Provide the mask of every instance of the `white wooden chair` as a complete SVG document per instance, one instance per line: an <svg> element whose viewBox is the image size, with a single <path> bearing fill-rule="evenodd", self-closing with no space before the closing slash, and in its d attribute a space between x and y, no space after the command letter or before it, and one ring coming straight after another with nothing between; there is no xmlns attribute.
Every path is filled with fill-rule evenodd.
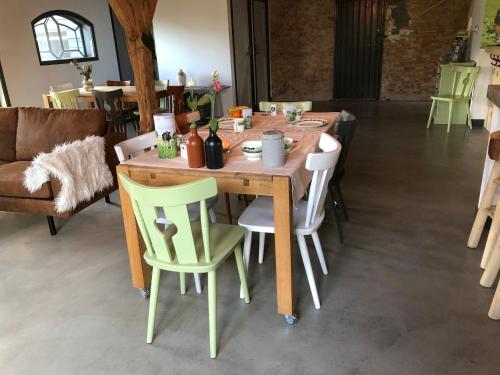
<svg viewBox="0 0 500 375"><path fill-rule="evenodd" d="M320 241L317 231L324 219L324 204L328 189L328 183L331 178L340 153L341 147L340 143L328 134L322 134L319 143L320 152L308 154L305 168L313 172L308 201L300 201L295 205L293 215L293 231L297 237L301 254L316 310L320 308L320 302L308 251L305 239L305 235L311 235L313 240L323 273L327 275L328 271ZM271 197L257 197L245 210L239 218L238 224L247 229L244 245L244 262L248 270L252 235L253 232L260 232L259 262L262 262L264 237L266 233L274 233L274 227L273 202Z"/></svg>
<svg viewBox="0 0 500 375"><path fill-rule="evenodd" d="M145 152L150 149L155 147L157 140L156 134L154 131L120 142L115 145L115 151L120 162L123 162ZM206 205L208 209L211 222L216 224L216 215L214 207L218 199L217 195L206 200ZM188 205L188 212L191 221L199 220L200 216L199 204ZM156 223L166 226L170 225L171 223L167 218L166 220L164 213L161 211L158 212L159 218ZM201 293L201 283L199 274L194 274L197 293Z"/></svg>

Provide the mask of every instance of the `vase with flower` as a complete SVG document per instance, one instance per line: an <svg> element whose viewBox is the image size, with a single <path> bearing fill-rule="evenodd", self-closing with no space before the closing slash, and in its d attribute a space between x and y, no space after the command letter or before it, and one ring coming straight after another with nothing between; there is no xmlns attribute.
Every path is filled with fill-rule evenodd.
<svg viewBox="0 0 500 375"><path fill-rule="evenodd" d="M219 79L219 72L216 70L212 72L212 89L209 94L211 103L211 117L209 123L209 135L205 142L205 152L207 169L218 169L223 167L223 149L222 140L217 136L218 122L215 116L215 104L217 95L222 89L222 85Z"/></svg>
<svg viewBox="0 0 500 375"><path fill-rule="evenodd" d="M79 73L83 78L82 85L83 89L87 91L91 91L94 87L93 82L91 78L92 70L92 65L91 63L87 63L82 66L75 60L72 60L71 63L74 67L75 66Z"/></svg>
<svg viewBox="0 0 500 375"><path fill-rule="evenodd" d="M190 92L190 97L187 102L188 106L191 110L193 115L192 120L190 126L190 135L186 143L188 164L190 168L199 168L205 166L204 145L203 139L198 135L196 122L194 120L194 113L198 107L198 99L194 95L194 91L195 81L191 78L188 83L188 85Z"/></svg>

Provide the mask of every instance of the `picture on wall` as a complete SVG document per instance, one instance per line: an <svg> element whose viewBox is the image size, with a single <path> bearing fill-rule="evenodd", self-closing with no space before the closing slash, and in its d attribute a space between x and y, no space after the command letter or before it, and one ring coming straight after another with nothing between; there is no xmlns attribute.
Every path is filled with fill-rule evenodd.
<svg viewBox="0 0 500 375"><path fill-rule="evenodd" d="M483 24L483 29L481 39L481 48L483 48L491 46L500 45L500 0L486 0L485 8L485 12Z"/></svg>

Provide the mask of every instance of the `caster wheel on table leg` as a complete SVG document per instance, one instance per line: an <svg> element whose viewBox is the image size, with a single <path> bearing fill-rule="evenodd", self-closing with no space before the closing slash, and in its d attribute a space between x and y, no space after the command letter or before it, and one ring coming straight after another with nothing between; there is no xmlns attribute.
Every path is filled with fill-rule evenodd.
<svg viewBox="0 0 500 375"><path fill-rule="evenodd" d="M296 313L291 315L286 315L284 316L285 320L288 325L294 325L296 323L297 319Z"/></svg>
<svg viewBox="0 0 500 375"><path fill-rule="evenodd" d="M139 292L142 298L145 299L149 299L150 295L150 288L141 288L143 289L139 289Z"/></svg>

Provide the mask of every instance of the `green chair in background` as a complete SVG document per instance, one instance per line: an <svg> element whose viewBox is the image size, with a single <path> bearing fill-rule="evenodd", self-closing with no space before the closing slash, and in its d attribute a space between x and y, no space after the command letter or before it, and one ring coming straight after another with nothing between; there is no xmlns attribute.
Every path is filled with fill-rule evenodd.
<svg viewBox="0 0 500 375"><path fill-rule="evenodd" d="M55 92L51 91L50 94L53 100L53 104L54 108L61 109L79 109L78 99L80 95L79 89L73 89L69 90Z"/></svg>
<svg viewBox="0 0 500 375"><path fill-rule="evenodd" d="M471 115L469 102L471 99L476 78L479 71L479 67L455 66L452 68L453 74L453 78L452 91L451 95L431 96L432 104L427 126L429 129L434 118L436 106L438 101L443 101L449 104L447 132L449 133L450 131L454 108L455 104L463 102L466 102L467 112L467 123L470 129L472 129Z"/></svg>
<svg viewBox="0 0 500 375"><path fill-rule="evenodd" d="M271 108L271 105L276 105L276 109L279 113L280 112L284 109L285 105L289 104L295 106L295 108L300 109L305 112L307 112L312 110L312 101L307 101L285 102L278 102L260 101L259 104L259 111L264 112L269 112Z"/></svg>
<svg viewBox="0 0 500 375"><path fill-rule="evenodd" d="M152 343L160 276L161 270L176 272L180 274L180 284L181 294L185 294L185 273L208 273L208 296L210 353L211 359L217 356L216 332L216 271L231 254L235 254L245 304L250 302L242 255L241 242L247 231L243 228L229 224L209 223L206 200L217 194L216 180L212 177L177 186L165 187L152 187L136 183L123 173L118 176L125 190L129 193L138 225L146 246L145 260L153 269L146 343ZM200 221L190 222L188 209L188 205L200 203ZM165 217L173 224L164 226L158 224L160 206L164 210ZM234 287L236 295L239 288Z"/></svg>

